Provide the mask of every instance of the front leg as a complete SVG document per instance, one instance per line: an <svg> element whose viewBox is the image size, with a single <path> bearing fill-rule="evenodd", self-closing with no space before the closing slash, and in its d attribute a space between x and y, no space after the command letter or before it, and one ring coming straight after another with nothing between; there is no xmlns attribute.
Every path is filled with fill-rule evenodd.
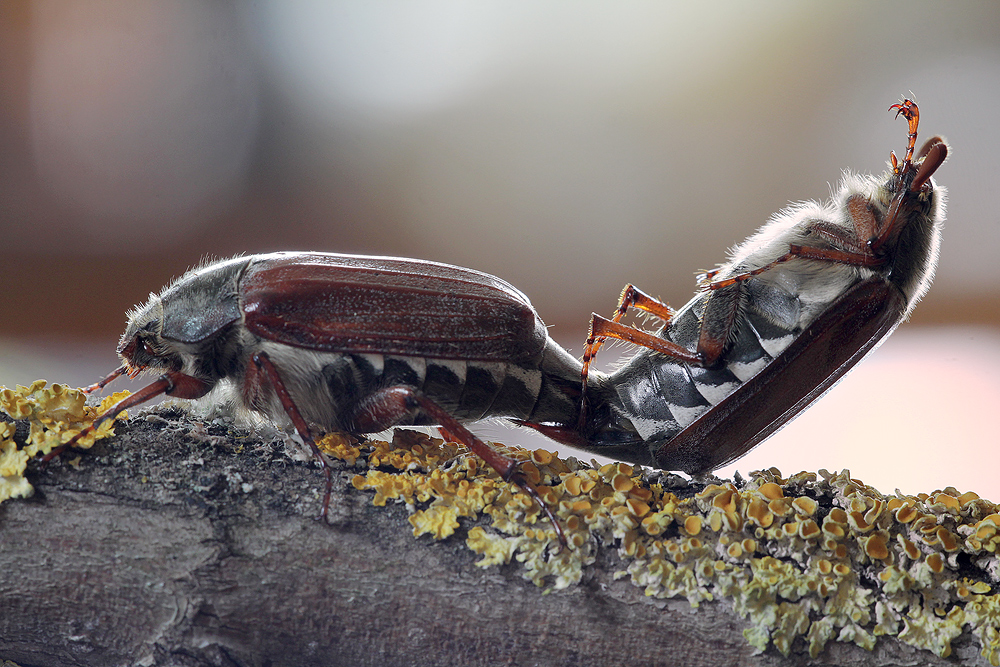
<svg viewBox="0 0 1000 667"><path fill-rule="evenodd" d="M314 456L320 463L326 477L326 488L321 513L318 519L326 519L328 512L332 490L332 470L316 444L308 424L302 416L286 387L277 368L265 352L260 352L253 355L252 360L255 373L247 372L244 390L245 395L260 395L260 389L262 384L266 383L272 387L280 403L302 439L310 448Z"/></svg>
<svg viewBox="0 0 1000 667"><path fill-rule="evenodd" d="M787 253L765 265L718 281L714 281L714 274L710 275L706 288L713 291L725 288L764 273L783 263L795 259L809 259L870 268L883 265L886 259L877 255L869 244L880 238L886 231L878 229L880 222L866 199L860 195L852 195L847 202L847 210L853 230L825 221L811 222L808 231L829 243L832 248L822 248L791 244ZM888 227L894 218L891 212L883 226Z"/></svg>

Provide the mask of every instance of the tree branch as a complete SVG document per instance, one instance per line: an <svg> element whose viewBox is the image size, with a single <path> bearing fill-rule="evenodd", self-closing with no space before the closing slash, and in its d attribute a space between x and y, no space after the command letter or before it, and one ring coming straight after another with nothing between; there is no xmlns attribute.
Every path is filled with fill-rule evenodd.
<svg viewBox="0 0 1000 667"><path fill-rule="evenodd" d="M325 484L317 464L290 461L281 444L264 442L244 432L201 423L176 410L161 408L117 427L118 435L81 454L76 464L69 456L28 474L37 492L31 499L6 501L0 508L0 655L25 666L133 665L572 665L655 664L700 665L946 665L983 663L968 632L952 642L952 658L945 659L890 638L880 638L872 652L849 643L830 641L816 659L808 657L805 640L796 639L787 658L771 647L758 656L742 634L749 624L733 612L731 600L703 602L695 609L682 598L656 599L617 573L627 567L611 544L598 545L580 583L548 594L523 578L519 563L483 568L466 545L469 528L489 521L462 519L458 531L448 539L414 538L405 505L373 506L371 490L356 490L355 474L368 468L336 461L330 524L316 521Z"/></svg>

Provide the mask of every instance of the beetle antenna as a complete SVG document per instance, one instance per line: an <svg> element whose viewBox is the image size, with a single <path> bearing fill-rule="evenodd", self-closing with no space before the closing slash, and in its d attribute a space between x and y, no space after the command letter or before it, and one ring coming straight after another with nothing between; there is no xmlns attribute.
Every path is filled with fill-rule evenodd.
<svg viewBox="0 0 1000 667"><path fill-rule="evenodd" d="M123 364L123 365L98 382L81 389L84 393L89 394L98 391L103 390L103 388L122 375L125 375L129 370L127 366Z"/></svg>

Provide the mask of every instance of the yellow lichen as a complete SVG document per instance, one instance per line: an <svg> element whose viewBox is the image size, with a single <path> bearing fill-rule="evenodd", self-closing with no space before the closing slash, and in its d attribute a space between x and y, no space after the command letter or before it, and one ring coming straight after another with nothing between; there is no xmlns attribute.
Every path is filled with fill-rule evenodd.
<svg viewBox="0 0 1000 667"><path fill-rule="evenodd" d="M685 532L689 535L694 536L698 535L701 531L702 525L702 517L695 515L686 517L683 524Z"/></svg>
<svg viewBox="0 0 1000 667"><path fill-rule="evenodd" d="M881 560L885 559L890 555L887 547L886 538L882 533L876 533L862 540L865 553L873 560Z"/></svg>
<svg viewBox="0 0 1000 667"><path fill-rule="evenodd" d="M968 627L990 661L1000 657L1000 608L990 582L959 579L953 553L968 553L984 572L1000 573L1000 508L974 495L950 489L916 496L885 496L844 473L801 473L786 481L776 469L754 473L742 489L731 483L711 484L683 500L632 466L612 463L593 470L572 459L565 462L547 452L504 451L518 459L567 532L568 548L561 548L538 506L500 481L486 465L466 466L462 447L423 436L422 451L439 453L435 460L462 459L435 483L432 462L414 454L413 437L396 435L393 445L370 443L369 462L398 461L400 473L371 472L354 478L354 487L375 490L374 502L430 503L410 510L415 532L441 537L458 531L463 516L473 520L479 511L492 517L493 527L474 526L468 530L467 547L482 555L479 566L520 562L525 579L556 589L577 583L599 548L614 548L626 567L620 572L651 597L684 597L693 605L724 597L750 625L744 635L760 651L772 644L786 655L800 636L814 657L833 639L872 648L878 636L890 635L945 656L952 639ZM449 495L459 488L467 495L481 484L485 489L483 506L458 504ZM913 596L914 591L936 585L935 594ZM406 486L390 480L401 475L412 479Z"/></svg>
<svg viewBox="0 0 1000 667"><path fill-rule="evenodd" d="M785 496L781 487L773 482L768 482L761 485L758 490L761 495L764 498L769 501L778 499Z"/></svg>
<svg viewBox="0 0 1000 667"><path fill-rule="evenodd" d="M10 498L31 496L33 488L24 476L28 461L37 456L45 456L68 441L94 422L98 415L128 395L126 391L107 396L97 408L85 406L86 396L81 390L58 384L47 386L46 380L37 380L27 387L18 385L13 389L0 386L0 410L14 420L28 422L28 434L23 444L16 442L14 425L0 422L0 502ZM98 440L114 435L113 420L108 420L93 432L79 439L74 446L87 450Z"/></svg>
<svg viewBox="0 0 1000 667"><path fill-rule="evenodd" d="M803 496L795 499L792 503L793 508L799 513L805 516L810 516L814 515L818 507L818 503L814 500L806 496Z"/></svg>
<svg viewBox="0 0 1000 667"><path fill-rule="evenodd" d="M766 529L772 524L775 517L769 509L767 503L758 498L752 498L747 509L748 518L761 527Z"/></svg>
<svg viewBox="0 0 1000 667"><path fill-rule="evenodd" d="M346 462L350 465L354 465L354 463L360 455L360 449L356 447L355 439L346 434L340 433L329 433L315 442L316 446L322 451Z"/></svg>

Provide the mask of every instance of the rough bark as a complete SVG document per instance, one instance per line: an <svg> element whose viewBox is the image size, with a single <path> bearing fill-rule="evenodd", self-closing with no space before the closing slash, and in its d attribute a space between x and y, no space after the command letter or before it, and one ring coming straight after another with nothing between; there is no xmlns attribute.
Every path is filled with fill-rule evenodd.
<svg viewBox="0 0 1000 667"><path fill-rule="evenodd" d="M82 454L76 466L66 459L33 471L34 498L0 504L0 657L27 666L128 665L574 665L655 664L692 665L930 665L979 664L978 650L966 636L955 642L953 656L946 660L883 637L872 653L851 644L831 642L816 661L799 646L787 659L772 648L757 656L741 634L745 626L723 600L691 608L685 600L659 601L645 598L640 589L611 575L622 566L608 549L581 585L548 594L521 578L515 567L476 568L477 557L463 545L467 525L449 540L414 539L404 506L373 507L370 493L355 490L346 480L354 473L342 464L336 471L330 524L315 521L325 484L316 464L290 461L281 446L217 426L206 427L175 411L162 410L118 428L120 435Z"/></svg>

